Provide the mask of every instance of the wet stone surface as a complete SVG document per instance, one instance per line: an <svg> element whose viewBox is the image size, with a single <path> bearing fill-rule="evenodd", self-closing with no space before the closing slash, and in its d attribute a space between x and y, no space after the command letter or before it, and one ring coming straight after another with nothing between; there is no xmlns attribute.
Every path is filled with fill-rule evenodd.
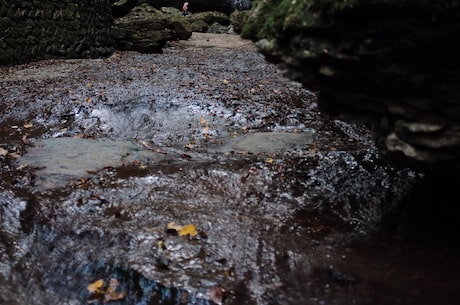
<svg viewBox="0 0 460 305"><path fill-rule="evenodd" d="M0 103L3 111L0 120L0 304L247 304L453 304L459 283L456 251L442 244L422 243L399 230L399 224L389 229L383 218L398 205L421 178L420 174L409 169L395 170L378 154L365 128L330 119L318 112L316 94L283 77L282 72L256 52L252 44L232 35L197 35L185 43L174 43L161 54L117 53L106 59L84 60L52 60L11 67L0 67ZM191 223L197 232L167 229L172 221L180 227ZM86 288L100 278L105 284L94 293ZM118 284L109 288L110 279L116 279Z"/></svg>

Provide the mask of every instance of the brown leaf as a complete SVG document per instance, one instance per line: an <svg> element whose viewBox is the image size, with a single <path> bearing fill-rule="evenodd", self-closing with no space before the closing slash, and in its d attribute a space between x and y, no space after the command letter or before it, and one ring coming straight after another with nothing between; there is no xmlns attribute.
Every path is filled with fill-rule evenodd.
<svg viewBox="0 0 460 305"><path fill-rule="evenodd" d="M8 154L8 150L4 149L5 148L0 147L0 156L6 156Z"/></svg>
<svg viewBox="0 0 460 305"><path fill-rule="evenodd" d="M217 304L222 304L223 296L223 295L225 292L226 291L222 288L217 286L211 286L209 290L209 297L211 301Z"/></svg>
<svg viewBox="0 0 460 305"><path fill-rule="evenodd" d="M104 294L104 302L114 301L122 299L126 296L126 292L122 291L123 292L118 292L116 291L119 286L119 283L117 279L113 278L112 277L109 281L109 285Z"/></svg>
<svg viewBox="0 0 460 305"><path fill-rule="evenodd" d="M17 159L21 157L21 155L17 153L13 152L11 153L10 154L9 152L8 157L12 159Z"/></svg>

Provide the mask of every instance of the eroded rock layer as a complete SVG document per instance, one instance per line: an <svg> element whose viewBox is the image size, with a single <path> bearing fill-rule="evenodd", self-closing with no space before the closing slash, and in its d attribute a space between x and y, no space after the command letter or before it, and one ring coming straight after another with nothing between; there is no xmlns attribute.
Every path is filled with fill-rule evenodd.
<svg viewBox="0 0 460 305"><path fill-rule="evenodd" d="M0 1L0 65L15 64L50 58L86 58L106 56L113 52L112 41L110 32L112 19L109 0L63 0L59 1L45 0L38 1L32 0L22 0L20 1Z"/></svg>
<svg viewBox="0 0 460 305"><path fill-rule="evenodd" d="M321 109L347 120L364 121L373 128L376 139L383 151L392 152L406 162L416 160L415 164L434 164L455 170L459 169L460 145L460 59L460 47L455 43L460 25L457 17L460 13L460 3L456 1L415 1L376 0L372 1L288 0L282 1L260 0L255 2L243 36L258 41L259 48L267 57L284 65L292 78L299 80L309 88L319 91L319 102Z"/></svg>

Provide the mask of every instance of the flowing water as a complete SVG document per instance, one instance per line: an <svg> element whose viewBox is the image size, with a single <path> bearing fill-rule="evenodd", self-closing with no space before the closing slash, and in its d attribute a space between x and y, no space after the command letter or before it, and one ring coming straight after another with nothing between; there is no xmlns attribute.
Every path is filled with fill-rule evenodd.
<svg viewBox="0 0 460 305"><path fill-rule="evenodd" d="M179 44L158 55L124 52L102 60L84 60L48 61L1 69L0 89L3 112L0 122L0 159L1 163L0 206L0 304L338 304L455 304L460 281L458 251L452 226L439 226L436 213L424 218L423 198L414 196L424 185L423 174L411 169L395 168L378 153L365 127L329 119L316 109L316 94L284 78L279 70L246 44L239 48L196 48ZM449 200L440 194L436 198L440 203ZM414 219L430 221L414 224Z"/></svg>

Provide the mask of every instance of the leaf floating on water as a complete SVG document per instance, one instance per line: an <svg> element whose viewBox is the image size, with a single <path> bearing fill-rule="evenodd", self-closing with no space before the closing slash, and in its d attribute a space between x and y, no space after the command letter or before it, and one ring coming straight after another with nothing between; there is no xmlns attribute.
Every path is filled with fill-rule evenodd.
<svg viewBox="0 0 460 305"><path fill-rule="evenodd" d="M87 286L87 290L91 293L103 293L103 291L101 289L104 284L104 281L101 279L98 280Z"/></svg>

